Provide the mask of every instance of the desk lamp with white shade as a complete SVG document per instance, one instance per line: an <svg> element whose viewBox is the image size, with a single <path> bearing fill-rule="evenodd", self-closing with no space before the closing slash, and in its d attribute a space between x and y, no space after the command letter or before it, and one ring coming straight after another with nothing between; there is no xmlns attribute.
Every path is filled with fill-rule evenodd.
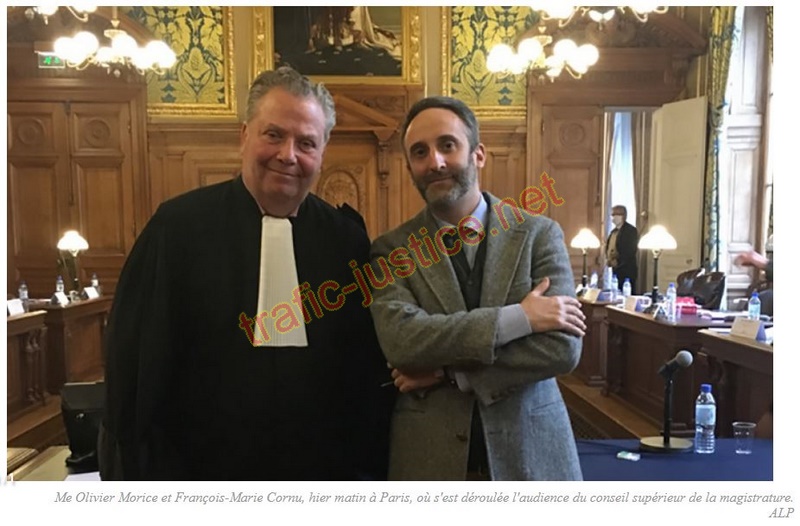
<svg viewBox="0 0 800 526"><path fill-rule="evenodd" d="M72 288L70 292L75 291L77 294L80 290L80 285L78 277L78 270L77 257L80 252L89 249L88 243L76 230L68 230L58 242L57 247L60 252L60 263L68 274Z"/></svg>
<svg viewBox="0 0 800 526"><path fill-rule="evenodd" d="M571 241L570 246L573 248L581 249L583 258L583 271L581 285L581 289L578 293L578 296L582 296L586 291L588 287L587 264L587 253L588 249L595 249L600 247L600 240L595 236L591 230L587 228L583 228L579 232Z"/></svg>
<svg viewBox="0 0 800 526"><path fill-rule="evenodd" d="M654 258L654 269L652 299L652 306L656 305L659 296L658 289L658 264L659 258L663 250L673 250L677 248L677 243L674 237L661 225L655 225L644 235L641 238L638 245L639 249L651 250Z"/></svg>

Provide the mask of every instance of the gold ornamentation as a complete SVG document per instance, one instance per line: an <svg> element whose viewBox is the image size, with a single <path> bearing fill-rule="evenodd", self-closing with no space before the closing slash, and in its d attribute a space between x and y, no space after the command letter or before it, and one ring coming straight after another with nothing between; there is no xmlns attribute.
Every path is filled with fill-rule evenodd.
<svg viewBox="0 0 800 526"><path fill-rule="evenodd" d="M157 8L169 10L169 16L157 16L152 7L141 7L139 15L140 21L157 37L169 36L172 48L179 57L179 61L165 77L148 76L148 115L153 116L215 116L236 117L233 23L233 9L229 7L195 7ZM174 100L165 102L166 97Z"/></svg>
<svg viewBox="0 0 800 526"><path fill-rule="evenodd" d="M443 88L446 94L456 97L470 105L478 115L499 118L519 118L525 116L526 96L526 81L524 77L499 78L486 69L486 57L490 48L495 44L504 41L512 41L515 36L529 25L530 8L524 7L470 7L447 7L442 9L442 40Z"/></svg>
<svg viewBox="0 0 800 526"><path fill-rule="evenodd" d="M401 6L402 33L401 38L402 43L401 76L388 76L344 75L328 76L313 76L315 80L321 81L329 84L377 84L386 85L395 82L399 84L410 84L421 83L421 65L420 50L421 26L419 8L411 6ZM274 15L272 7L253 7L254 27L253 41L255 46L253 65L249 80L251 84L257 74L263 71L273 69L275 65L274 30Z"/></svg>

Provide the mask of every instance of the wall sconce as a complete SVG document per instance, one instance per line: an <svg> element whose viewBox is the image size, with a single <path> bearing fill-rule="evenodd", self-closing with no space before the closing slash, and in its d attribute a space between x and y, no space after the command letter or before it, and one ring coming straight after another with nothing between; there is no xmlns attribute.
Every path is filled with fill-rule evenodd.
<svg viewBox="0 0 800 526"><path fill-rule="evenodd" d="M88 243L76 230L68 230L57 244L57 248L60 252L60 263L66 271L72 283L72 290L80 292L80 285L78 277L78 272L77 257L79 252L87 250L89 247Z"/></svg>
<svg viewBox="0 0 800 526"><path fill-rule="evenodd" d="M658 260L663 250L673 250L677 248L677 244L675 239L662 225L654 225L646 234L641 237L638 246L641 249L651 250L654 258L654 271L652 297L652 301L651 308L655 306L658 300Z"/></svg>
<svg viewBox="0 0 800 526"><path fill-rule="evenodd" d="M600 247L600 240L593 234L591 230L587 228L583 228L579 232L571 241L570 246L573 248L577 248L582 250L583 260L583 271L581 285L582 283L581 289L577 296L582 296L587 289L588 282L587 269L587 249L595 249Z"/></svg>

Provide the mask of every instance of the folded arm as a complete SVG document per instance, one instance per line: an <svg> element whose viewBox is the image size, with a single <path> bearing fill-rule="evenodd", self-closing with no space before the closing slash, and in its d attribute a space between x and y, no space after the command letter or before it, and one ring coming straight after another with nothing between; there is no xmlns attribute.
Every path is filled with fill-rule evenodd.
<svg viewBox="0 0 800 526"><path fill-rule="evenodd" d="M512 384L537 380L566 372L575 367L580 350L580 337L585 329L584 318L573 292L573 278L561 231L553 222L539 233L533 241L531 255L531 277L539 286L522 298L508 298L521 306L532 328L529 333L510 342L502 341L498 332L501 307L485 307L448 314L428 312L420 306L413 287L427 287L423 280L399 279L385 288L376 291L372 309L384 353L391 364L402 374L407 373L407 385L415 385L412 381L422 373L427 374L427 381L433 381L442 367L451 367L475 376L478 381L497 365L503 369L514 368L524 373L524 379L513 378ZM383 237L374 243L372 261L388 255L392 248Z"/></svg>

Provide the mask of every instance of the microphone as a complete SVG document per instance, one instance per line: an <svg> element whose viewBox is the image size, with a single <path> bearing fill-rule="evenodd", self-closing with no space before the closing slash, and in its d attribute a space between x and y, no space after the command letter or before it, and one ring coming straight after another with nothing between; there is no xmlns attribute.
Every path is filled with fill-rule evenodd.
<svg viewBox="0 0 800 526"><path fill-rule="evenodd" d="M681 350L672 359L668 361L659 369L658 374L664 376L672 375L678 368L688 368L693 362L693 356L689 351Z"/></svg>
<svg viewBox="0 0 800 526"><path fill-rule="evenodd" d="M672 415L672 399L673 375L677 370L689 367L693 361L693 356L689 351L681 350L661 367L657 373L665 379L664 402L664 411L662 436L641 438L640 443L640 449L647 451L659 453L677 453L690 451L693 445L691 440L671 437Z"/></svg>

